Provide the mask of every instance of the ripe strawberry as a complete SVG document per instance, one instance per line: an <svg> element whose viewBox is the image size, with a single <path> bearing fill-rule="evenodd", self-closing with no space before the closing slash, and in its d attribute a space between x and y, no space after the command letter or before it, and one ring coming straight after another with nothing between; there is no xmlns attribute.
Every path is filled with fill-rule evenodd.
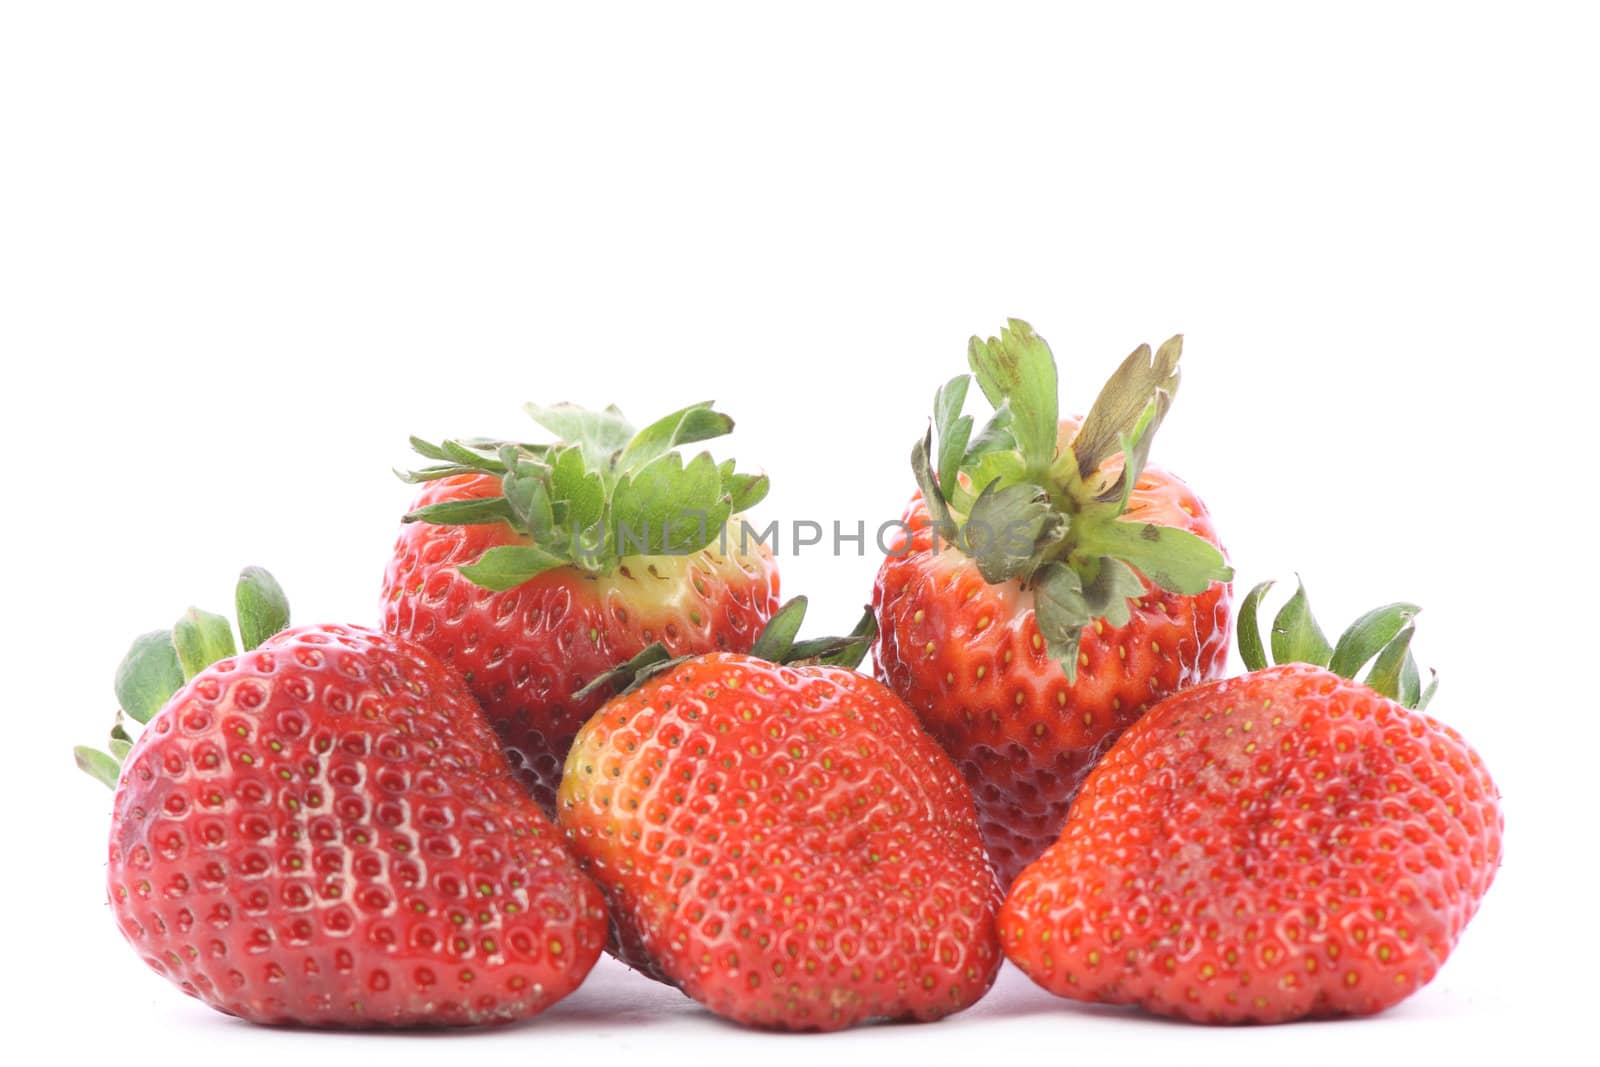
<svg viewBox="0 0 1600 1067"><path fill-rule="evenodd" d="M989 988L1001 963L994 925L1000 890L983 855L970 794L955 767L896 696L870 678L839 664L859 661L868 642L790 646L803 601L780 612L752 654L713 653L670 663L636 689L614 698L580 729L561 785L559 818L579 858L607 893L624 958L670 981L715 1012L747 1025L793 1030L836 1030L874 1017L932 1020L971 1005ZM796 656L806 664L771 663Z"/></svg>
<svg viewBox="0 0 1600 1067"><path fill-rule="evenodd" d="M1144 460L1176 387L1180 338L1166 342L1154 356L1142 345L1116 371L1084 419L1057 419L1056 368L1049 349L1026 324L1013 319L999 339L970 341L971 369L998 413L975 440L970 417L960 415L970 379L958 376L938 392L933 432L914 449L913 466L920 488L877 576L872 600L881 630L874 651L879 676L912 707L961 768L975 792L987 849L1005 884L1057 837L1083 776L1119 733L1162 696L1220 674L1226 662L1231 588L1214 527L1202 502L1179 479Z"/></svg>
<svg viewBox="0 0 1600 1067"><path fill-rule="evenodd" d="M777 606L778 575L768 550L748 537L737 515L765 497L767 478L736 473L731 460L717 466L705 452L685 463L675 447L728 433L733 421L702 403L670 415L637 433L615 409L593 413L569 406L527 408L534 419L564 440L548 445L412 441L421 453L442 462L407 478L426 483L402 529L383 580L383 628L421 644L461 671L500 736L510 759L547 813L552 813L564 756L579 725L600 705L603 693L582 701L573 695L590 680L659 641L675 655L721 650L746 651Z"/></svg>
<svg viewBox="0 0 1600 1067"><path fill-rule="evenodd" d="M1138 1006L1203 1022L1278 1022L1297 1018L1372 1013L1396 1003L1428 982L1442 964L1494 878L1501 851L1502 819L1496 789L1478 755L1451 729L1405 705L1425 703L1409 651L1411 605L1392 605L1363 616L1331 650L1307 612L1302 589L1274 623L1273 652L1283 665L1266 667L1253 619L1260 586L1241 607L1240 644L1252 673L1187 689L1159 703L1125 733L1088 777L1059 841L1017 879L1003 910L1000 927L1008 956L1040 985L1060 996ZM1364 685L1346 679L1377 653Z"/></svg>
<svg viewBox="0 0 1600 1067"><path fill-rule="evenodd" d="M163 705L127 753L117 786L110 839L108 889L114 916L127 940L155 971L217 1010L256 1022L339 1027L461 1025L526 1018L574 990L598 957L606 934L603 898L565 851L558 831L516 783L492 731L456 673L410 641L355 626L308 626L284 631L237 655L225 619L192 613L164 645L156 634L141 640L118 681L135 719L146 713L181 662L188 679ZM80 753L80 760L103 772L115 756Z"/></svg>

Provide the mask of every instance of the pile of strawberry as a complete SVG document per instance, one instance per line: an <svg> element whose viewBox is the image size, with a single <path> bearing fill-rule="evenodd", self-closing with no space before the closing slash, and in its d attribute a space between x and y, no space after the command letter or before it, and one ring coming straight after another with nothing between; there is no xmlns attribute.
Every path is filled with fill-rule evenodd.
<svg viewBox="0 0 1600 1067"><path fill-rule="evenodd" d="M115 675L119 711L105 750L78 748L78 765L114 788L107 891L120 931L151 968L216 1009L256 1022L338 1027L467 1025L529 1018L578 987L603 950L739 1023L780 1030L832 1030L876 1019L934 1020L977 1002L1007 958L1050 992L1205 1022L1260 1022L1377 1012L1413 993L1436 974L1494 879L1503 831L1498 794L1478 756L1455 732L1420 711L1431 697L1410 650L1415 605L1376 608L1330 643L1299 589L1277 612L1265 645L1256 621L1267 583L1239 603L1237 644L1248 673L1224 680L1232 626L1231 574L1208 511L1186 484L1146 460L1178 385L1179 339L1129 355L1082 418L1060 416L1054 358L1028 325L1013 320L998 338L970 342L970 371L938 389L931 428L911 454L916 488L855 633L800 641L804 597L779 608L776 564L741 516L765 496L768 481L684 448L728 433L731 419L701 403L636 430L618 411L529 406L554 441L412 440L429 465L404 477L422 486L382 576L381 625L290 625L287 597L267 572L247 568L237 585L236 622L198 610L137 640ZM974 380L995 412L980 429L962 409ZM856 670L870 646L877 677Z"/></svg>

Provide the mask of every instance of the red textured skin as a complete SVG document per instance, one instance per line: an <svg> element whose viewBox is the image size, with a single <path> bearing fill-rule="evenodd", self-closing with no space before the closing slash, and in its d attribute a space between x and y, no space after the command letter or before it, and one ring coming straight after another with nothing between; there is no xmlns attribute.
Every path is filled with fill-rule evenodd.
<svg viewBox="0 0 1600 1067"><path fill-rule="evenodd" d="M155 716L129 753L114 800L107 891L115 918L126 939L154 970L215 1009L256 1022L348 1027L476 1024L528 1018L576 988L600 954L607 930L602 897L565 851L559 832L523 792L476 705L455 673L412 643L355 626L298 627L199 673Z"/></svg>
<svg viewBox="0 0 1600 1067"><path fill-rule="evenodd" d="M1000 919L1007 955L1042 987L1072 999L1138 1004L1151 1011L1207 1022L1262 1022L1376 1012L1412 994L1435 975L1492 882L1500 857L1503 822L1496 789L1478 755L1450 728L1318 667L1286 665L1186 690L1158 704L1125 733L1087 779L1059 842L1023 872L1012 889Z"/></svg>
<svg viewBox="0 0 1600 1067"><path fill-rule="evenodd" d="M1215 583L1197 597L1174 594L1149 583L1122 628L1096 622L1082 637L1077 678L1072 684L1045 648L1032 607L1032 595L1014 581L990 587L969 557L950 547L934 553L927 509L919 493L907 509L904 529L891 539L871 598L880 629L873 649L878 676L906 701L956 761L974 789L988 852L1005 885L1057 838L1082 777L1119 734L1157 700L1180 689L1223 674L1230 636L1231 584ZM1126 509L1130 520L1182 527L1221 547L1206 507L1181 480L1153 465L1145 468Z"/></svg>
<svg viewBox="0 0 1600 1067"><path fill-rule="evenodd" d="M778 572L764 546L741 554L738 537L731 538L727 557L708 550L681 557L629 557L617 573L602 580L567 567L549 571L513 589L497 593L472 584L457 570L494 546L531 543L505 524L453 526L414 523L403 525L384 577L382 598L383 628L416 641L460 670L500 736L510 759L547 814L553 814L563 761L577 728L605 701L604 691L579 702L572 695L596 676L628 660L654 641L662 642L675 657L719 650L747 651L778 605ZM486 475L464 475L427 483L413 506L500 494L500 480Z"/></svg>
<svg viewBox="0 0 1600 1067"><path fill-rule="evenodd" d="M583 727L573 747L562 787L560 818L576 853L609 897L614 919L654 969L715 1012L747 1025L796 1030L834 1030L873 1018L934 1019L971 1005L990 987L1001 960L995 926L1000 889L983 853L969 791L956 768L893 694L869 677L832 666L781 667L743 655L715 654L691 660L611 702Z"/></svg>

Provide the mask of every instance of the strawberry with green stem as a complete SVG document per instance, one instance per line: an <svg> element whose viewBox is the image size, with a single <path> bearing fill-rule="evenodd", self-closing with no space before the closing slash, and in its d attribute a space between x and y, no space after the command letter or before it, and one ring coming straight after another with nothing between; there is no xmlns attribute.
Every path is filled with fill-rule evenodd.
<svg viewBox="0 0 1600 1067"><path fill-rule="evenodd" d="M532 418L559 439L546 445L481 440L411 443L434 464L402 476L423 486L397 540L382 587L383 626L416 641L461 671L496 729L515 768L546 810L551 812L565 754L575 731L604 697L576 695L591 680L658 641L675 655L721 650L745 651L777 606L778 576L769 551L749 535L741 514L766 496L767 477L737 471L732 460L717 463L704 451L685 461L679 448L729 433L733 421L701 402L637 430L613 407L596 413L572 405L526 406Z"/></svg>
<svg viewBox="0 0 1600 1067"><path fill-rule="evenodd" d="M969 342L971 374L955 377L937 392L931 432L913 448L912 467L919 489L906 513L906 527L880 568L872 597L881 632L874 649L879 676L909 704L960 765L975 791L989 853L1006 882L1055 839L1083 775L1121 730L1164 695L1222 673L1227 653L1231 577L1205 506L1181 480L1147 461L1155 432L1167 414L1178 383L1179 337L1166 342L1154 355L1143 345L1123 362L1082 419L1058 417L1056 366L1048 347L1027 324L1013 319L999 337ZM980 433L962 409L973 378L996 412Z"/></svg>
<svg viewBox="0 0 1600 1067"><path fill-rule="evenodd" d="M192 610L169 634L141 637L117 674L125 718L149 723L112 768L116 753L78 754L91 772L116 783L107 872L111 910L124 937L154 971L213 1008L254 1022L336 1027L467 1025L529 1018L577 987L602 950L606 926L603 902L595 886L577 870L557 831L514 779L492 730L456 672L410 641L358 626L288 626L287 603L266 572L248 571L240 585L240 653L225 618Z"/></svg>
<svg viewBox="0 0 1600 1067"><path fill-rule="evenodd" d="M1039 985L1066 998L1123 1004L1203 1022L1263 1022L1377 1012L1406 998L1435 977L1492 883L1500 858L1503 821L1497 791L1479 755L1453 729L1420 712L1436 686L1423 687L1410 648L1416 606L1394 603L1363 615L1331 646L1310 614L1303 587L1277 613L1270 642L1277 665L1268 665L1255 618L1266 584L1256 587L1240 604L1239 643L1249 674L1193 687L1163 700L1126 731L1086 779L1060 839L1014 882L999 922L1007 955Z"/></svg>

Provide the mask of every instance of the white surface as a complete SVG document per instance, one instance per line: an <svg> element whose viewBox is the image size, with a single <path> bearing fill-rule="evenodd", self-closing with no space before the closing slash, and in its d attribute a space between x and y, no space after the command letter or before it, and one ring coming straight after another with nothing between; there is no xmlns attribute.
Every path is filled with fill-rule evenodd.
<svg viewBox="0 0 1600 1067"><path fill-rule="evenodd" d="M9 723L3 916L11 1041L91 1037L126 1062L488 1058L518 1063L633 1050L660 1062L971 1062L1038 1048L1055 1061L1286 1063L1441 1057L1480 1063L1582 1037L1592 968L1592 536L1596 203L1594 27L1578 9L1493 14L1340 4L1326 11L1137 9L1115 15L808 4L782 15L723 8L628 9L558 17L476 5L88 5L10 4L0 18L0 346L9 477L3 642ZM896 515L911 486L906 458L939 383L961 370L969 333L996 331L1008 314L1031 319L1063 363L1063 410L1085 406L1102 376L1135 344L1186 332L1185 384L1153 457L1187 477L1213 509L1242 583L1302 572L1328 625L1402 596L1426 605L1416 649L1445 679L1435 709L1480 748L1506 796L1506 859L1497 885L1436 983L1374 1021L1250 1030L1207 1030L1057 1003L1009 970L988 1000L955 1020L795 1039L741 1032L609 963L542 1021L477 1036L364 1038L253 1030L184 1000L126 951L106 915L101 886L107 795L70 768L70 744L99 737L111 712L110 674L128 639L195 604L223 607L241 564L266 564L288 587L299 620L375 621L378 580L407 491L386 470L408 462L405 435L526 434L522 400L616 402L638 418L712 396L741 421L731 451L774 476L763 518L876 523ZM817 625L847 625L867 597L876 562L868 555L783 557L785 591L810 593Z"/></svg>

